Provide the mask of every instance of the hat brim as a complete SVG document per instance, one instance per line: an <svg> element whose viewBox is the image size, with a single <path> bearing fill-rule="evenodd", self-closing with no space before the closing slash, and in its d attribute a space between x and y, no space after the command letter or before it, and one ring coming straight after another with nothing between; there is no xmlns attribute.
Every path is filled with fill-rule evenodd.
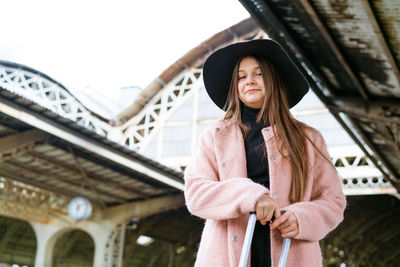
<svg viewBox="0 0 400 267"><path fill-rule="evenodd" d="M223 110L227 97L232 77L232 72L237 61L244 56L252 56L264 58L275 66L280 73L286 86L286 91L288 102L290 108L297 104L303 97L308 92L309 86L307 81L303 75L292 61L286 52L276 41L269 39L259 39L255 40L232 44L215 51L207 58L203 66L203 78L205 87L208 94L215 104Z"/></svg>

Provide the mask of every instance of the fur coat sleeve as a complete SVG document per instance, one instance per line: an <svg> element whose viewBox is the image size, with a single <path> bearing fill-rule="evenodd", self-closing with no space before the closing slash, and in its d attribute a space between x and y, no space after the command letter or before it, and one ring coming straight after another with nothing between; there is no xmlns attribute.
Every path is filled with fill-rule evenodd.
<svg viewBox="0 0 400 267"><path fill-rule="evenodd" d="M253 182L251 179L245 177L245 172L242 177L236 176L221 178L219 173L222 173L224 168L230 168L231 162L218 162L216 153L215 130L210 126L201 137L197 152L191 164L185 172L185 197L187 206L190 212L199 217L206 219L220 220L224 219L235 218L243 214L254 211L256 200L264 194L268 194L268 190L263 186ZM239 155L241 149L240 144L235 143L226 148L232 156ZM238 156L236 164L241 165L240 158Z"/></svg>

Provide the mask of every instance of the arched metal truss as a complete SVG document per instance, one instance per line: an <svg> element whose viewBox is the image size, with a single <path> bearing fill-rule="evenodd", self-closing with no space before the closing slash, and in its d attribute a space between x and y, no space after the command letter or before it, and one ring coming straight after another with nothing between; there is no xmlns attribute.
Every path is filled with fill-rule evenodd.
<svg viewBox="0 0 400 267"><path fill-rule="evenodd" d="M177 108L187 100L199 87L203 86L202 81L202 71L200 65L182 73L178 76L169 84L162 89L141 112L126 124L125 123L125 128L122 129L123 135L121 143L127 146L133 150L138 150L139 152L143 152L150 140L159 129L162 128L165 122Z"/></svg>
<svg viewBox="0 0 400 267"><path fill-rule="evenodd" d="M0 61L0 87L12 93L23 97L57 114L62 117L75 122L79 125L82 126L103 136L107 136L107 134L112 128L109 124L95 116L84 106L62 85L46 75L28 67L10 62Z"/></svg>
<svg viewBox="0 0 400 267"><path fill-rule="evenodd" d="M184 103L187 98L192 95L195 91L204 86L202 79L202 68L203 60L200 60L196 65L185 70L169 83L162 88L158 94L153 97L143 110L130 120L124 124L122 128L123 136L121 142L123 144L134 150L137 150L143 152L151 139L154 135L164 124L177 108ZM234 42L247 40L267 38L266 34L262 30L258 29L234 40Z"/></svg>

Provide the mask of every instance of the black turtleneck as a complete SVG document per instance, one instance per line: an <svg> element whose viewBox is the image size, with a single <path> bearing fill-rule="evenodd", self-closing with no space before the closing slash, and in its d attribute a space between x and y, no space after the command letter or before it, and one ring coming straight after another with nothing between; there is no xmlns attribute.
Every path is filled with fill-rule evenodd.
<svg viewBox="0 0 400 267"><path fill-rule="evenodd" d="M241 105L242 109L242 122L249 127L250 127L250 131L244 141L245 145L247 165L247 171L248 177L254 181L263 185L269 188L269 170L268 165L266 148L264 140L261 131L263 128L269 126L269 124L265 124L262 122L258 122L256 121L258 113L260 109L251 108L243 104Z"/></svg>
<svg viewBox="0 0 400 267"><path fill-rule="evenodd" d="M250 179L269 188L269 170L265 142L262 135L261 130L270 125L256 121L259 109L249 107L241 103L242 114L242 122L250 127L250 131L244 141L246 154L247 170L247 174ZM270 232L268 224L264 226L258 220L255 226L251 248L251 267L271 267L270 242Z"/></svg>

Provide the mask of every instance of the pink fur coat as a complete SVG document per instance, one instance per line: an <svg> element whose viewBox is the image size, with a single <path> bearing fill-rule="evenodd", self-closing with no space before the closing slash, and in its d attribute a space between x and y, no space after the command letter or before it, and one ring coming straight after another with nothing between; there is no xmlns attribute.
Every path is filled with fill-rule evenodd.
<svg viewBox="0 0 400 267"><path fill-rule="evenodd" d="M206 129L201 138L197 152L192 162L185 172L185 198L187 207L191 213L206 220L196 261L195 267L237 267L239 262L249 214L254 209L256 201L262 194L268 194L276 200L282 211L289 210L293 211L298 219L299 229L299 235L292 239L287 262L288 267L306 267L322 266L321 252L318 241L322 239L342 221L346 202L341 186L341 182L333 166L307 141L307 147L309 162L309 182L305 192L304 201L293 204L289 204L290 174L290 167L287 160L283 159L278 151L271 127L263 128L262 133L266 144L269 164L270 184L269 190L247 178L246 159L243 137L238 126L235 122L221 122ZM271 254L272 266L277 266L283 241L278 229L271 231ZM310 128L305 131L307 135L324 155L329 158L326 145L321 135L317 130Z"/></svg>

